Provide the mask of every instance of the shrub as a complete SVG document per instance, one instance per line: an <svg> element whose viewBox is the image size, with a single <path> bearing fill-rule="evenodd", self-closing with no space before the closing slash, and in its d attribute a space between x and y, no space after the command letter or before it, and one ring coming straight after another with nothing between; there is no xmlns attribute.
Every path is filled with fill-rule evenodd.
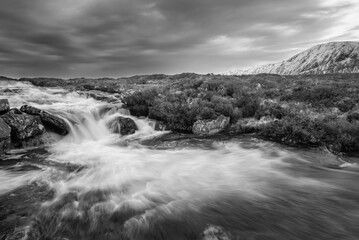
<svg viewBox="0 0 359 240"><path fill-rule="evenodd" d="M123 99L124 104L127 106L130 111L131 114L135 116L148 116L149 112L149 108L152 104L154 100L158 95L158 90L154 88L150 89L135 92L127 97L126 95Z"/></svg>

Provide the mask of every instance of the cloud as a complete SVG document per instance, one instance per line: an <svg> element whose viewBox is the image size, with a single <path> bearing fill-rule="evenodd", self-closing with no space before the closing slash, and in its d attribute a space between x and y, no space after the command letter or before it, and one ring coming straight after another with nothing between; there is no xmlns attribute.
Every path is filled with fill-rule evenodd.
<svg viewBox="0 0 359 240"><path fill-rule="evenodd" d="M1 5L0 12L0 67L2 75L25 76L36 76L41 75L65 77L86 76L118 76L148 73L174 73L187 71L202 72L220 72L233 67L239 67L281 60L317 43L334 40L358 40L359 34L355 19L359 4L352 0L335 1L313 0L296 1L292 0L176 0L64 0L60 1L56 0L0 0Z"/></svg>

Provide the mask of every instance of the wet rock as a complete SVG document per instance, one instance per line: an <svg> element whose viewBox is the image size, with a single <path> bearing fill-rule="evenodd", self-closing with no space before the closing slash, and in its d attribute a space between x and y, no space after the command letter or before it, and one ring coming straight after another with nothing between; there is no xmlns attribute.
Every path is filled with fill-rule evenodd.
<svg viewBox="0 0 359 240"><path fill-rule="evenodd" d="M37 136L25 139L22 141L21 142L21 147L26 147L24 148L30 147L34 147L42 145L46 142L45 141L43 137L43 135L38 135L40 136Z"/></svg>
<svg viewBox="0 0 359 240"><path fill-rule="evenodd" d="M49 131L52 131L61 135L67 135L70 131L70 129L67 123L61 118L47 112L43 111L40 116L46 128L48 128Z"/></svg>
<svg viewBox="0 0 359 240"><path fill-rule="evenodd" d="M21 142L25 140L26 139L33 138L42 134L46 132L45 128L42 123L40 118L41 117L22 114L11 114L7 113L7 114L1 116L2 120L8 125L10 126L11 130L11 137L13 141L14 139L14 145L21 146Z"/></svg>
<svg viewBox="0 0 359 240"><path fill-rule="evenodd" d="M41 114L41 110L37 108L27 105L23 105L22 107L21 105L20 111L31 115L39 115Z"/></svg>
<svg viewBox="0 0 359 240"><path fill-rule="evenodd" d="M9 102L7 99L0 99L0 114L3 114L9 111L10 107Z"/></svg>
<svg viewBox="0 0 359 240"><path fill-rule="evenodd" d="M209 135L216 134L220 132L224 131L229 124L230 118L222 115L217 118L218 119L210 120L200 120L196 121L193 125L192 130L194 134L205 135Z"/></svg>
<svg viewBox="0 0 359 240"><path fill-rule="evenodd" d="M19 93L23 90L22 89L12 88L14 89L5 88L7 89L5 89L1 92L6 93Z"/></svg>
<svg viewBox="0 0 359 240"><path fill-rule="evenodd" d="M20 109L20 111L24 112L31 115L36 115L40 117L47 130L57 133L61 135L66 135L69 133L70 129L67 123L61 118L50 113L28 105L23 105Z"/></svg>
<svg viewBox="0 0 359 240"><path fill-rule="evenodd" d="M10 114L22 114L22 113L19 109L15 108L11 108L9 111Z"/></svg>
<svg viewBox="0 0 359 240"><path fill-rule="evenodd" d="M135 122L130 118L121 117L117 117L112 121L109 124L108 122L108 127L115 133L119 133L122 135L127 135L135 133L136 130L138 130L138 128Z"/></svg>
<svg viewBox="0 0 359 240"><path fill-rule="evenodd" d="M11 129L10 126L5 123L1 117L0 120L0 140L4 140L5 139L10 138Z"/></svg>
<svg viewBox="0 0 359 240"><path fill-rule="evenodd" d="M11 130L10 126L8 126L0 117L0 155L7 151L8 150L10 146L11 140L10 141L11 134Z"/></svg>

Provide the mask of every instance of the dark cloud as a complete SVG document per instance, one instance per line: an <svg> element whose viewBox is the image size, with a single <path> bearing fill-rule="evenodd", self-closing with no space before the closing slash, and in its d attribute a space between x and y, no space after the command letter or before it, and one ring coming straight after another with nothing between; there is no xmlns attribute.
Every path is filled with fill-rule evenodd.
<svg viewBox="0 0 359 240"><path fill-rule="evenodd" d="M0 74L17 76L26 75L42 75L67 77L80 76L116 76L149 73L174 73L187 71L202 72L222 72L234 67L246 66L284 59L316 43L333 40L357 40L359 32L354 23L358 5L354 0L335 1L313 0L197 0L79 0L75 1L69 0L0 0Z"/></svg>

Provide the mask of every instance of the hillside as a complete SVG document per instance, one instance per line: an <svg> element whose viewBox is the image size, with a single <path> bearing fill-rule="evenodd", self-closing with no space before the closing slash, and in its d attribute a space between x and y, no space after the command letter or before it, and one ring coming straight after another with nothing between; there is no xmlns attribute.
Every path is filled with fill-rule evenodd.
<svg viewBox="0 0 359 240"><path fill-rule="evenodd" d="M280 62L247 69L240 69L229 72L230 75L251 74L268 73L286 75L309 74L345 73L359 73L359 42L331 42L328 43L317 45L294 56L285 61Z"/></svg>

